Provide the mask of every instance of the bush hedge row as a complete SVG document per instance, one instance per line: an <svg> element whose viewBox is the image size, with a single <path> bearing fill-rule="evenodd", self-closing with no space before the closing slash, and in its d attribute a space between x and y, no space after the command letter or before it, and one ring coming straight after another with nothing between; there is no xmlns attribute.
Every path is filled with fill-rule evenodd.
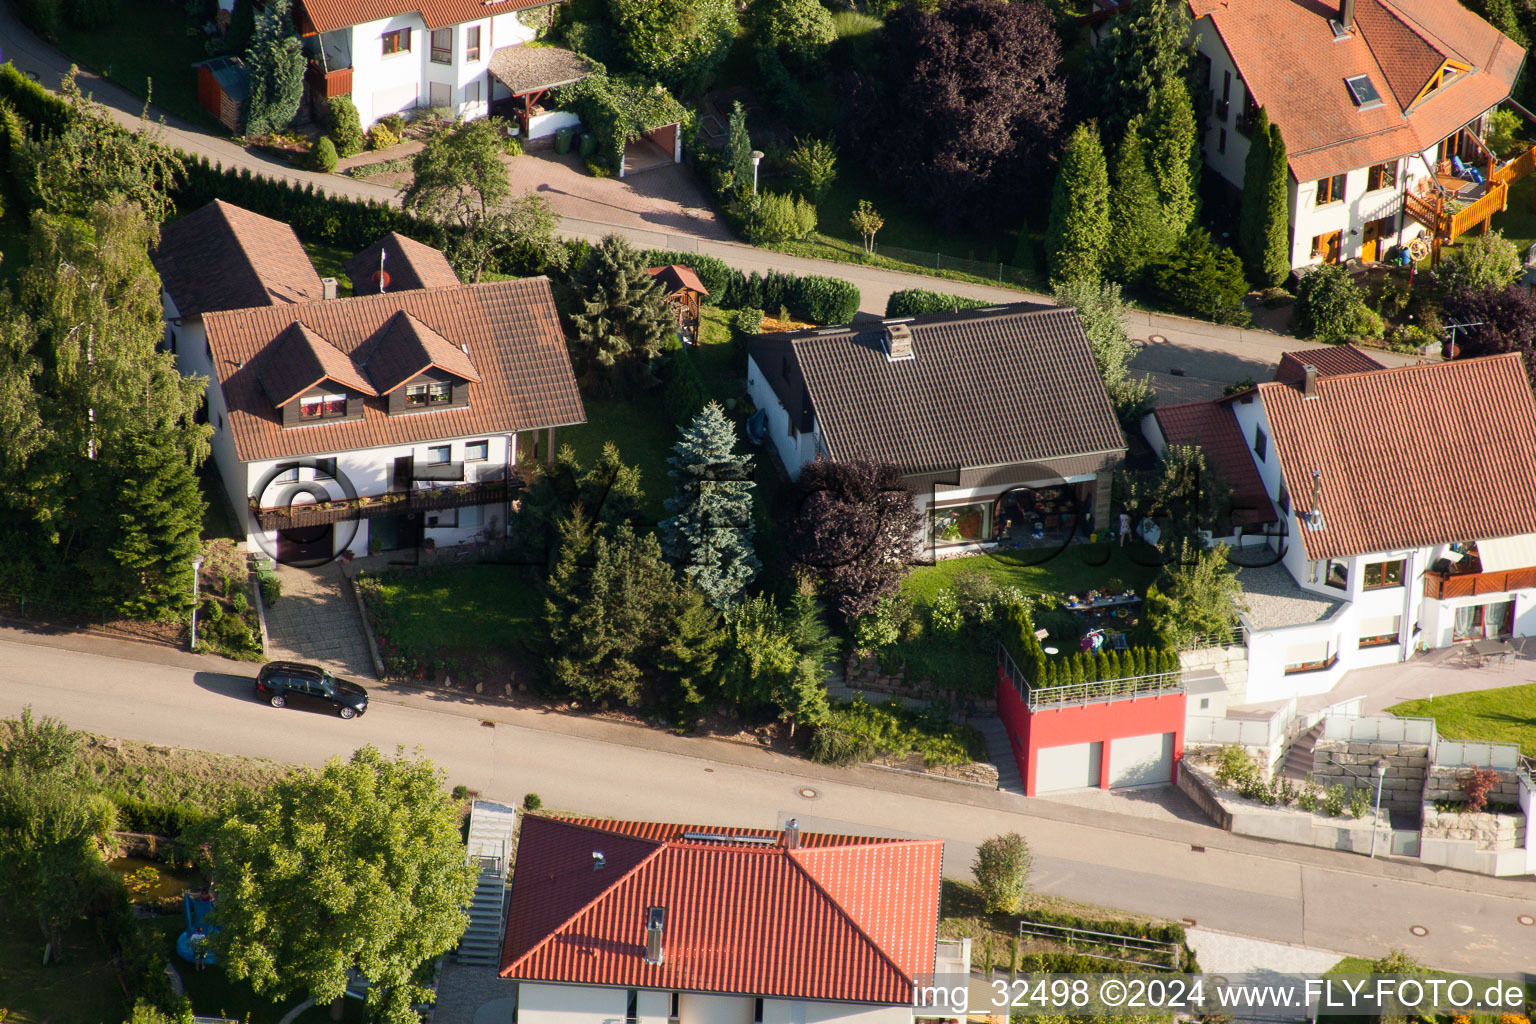
<svg viewBox="0 0 1536 1024"><path fill-rule="evenodd" d="M904 317L981 307L988 305L987 301L921 289L905 289L894 292L889 296L885 312L885 317Z"/></svg>
<svg viewBox="0 0 1536 1024"><path fill-rule="evenodd" d="M842 279L815 275L799 276L779 271L745 274L716 257L704 254L664 250L646 250L641 255L648 266L675 264L691 267L710 294L704 303L727 309L755 308L775 315L781 307L795 316L820 325L846 324L857 314L861 297L858 287Z"/></svg>
<svg viewBox="0 0 1536 1024"><path fill-rule="evenodd" d="M1021 605L1013 604L1004 609L1001 625L1005 647L1030 686L1042 687L1082 683L1106 682L1179 670L1178 653L1166 648L1137 647L1118 652L1102 651L1093 655L1077 652L1048 658L1037 637L1029 611Z"/></svg>

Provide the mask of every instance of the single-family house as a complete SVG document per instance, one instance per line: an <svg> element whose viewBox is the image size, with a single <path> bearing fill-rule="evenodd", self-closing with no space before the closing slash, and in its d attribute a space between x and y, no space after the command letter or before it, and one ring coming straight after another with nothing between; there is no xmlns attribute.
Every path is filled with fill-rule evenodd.
<svg viewBox="0 0 1536 1024"><path fill-rule="evenodd" d="M792 819L783 829L754 829L524 816L518 841L507 910L500 976L507 980L519 1024L625 1020L642 1024L908 1024L918 1018L956 1015L918 1006L937 973L963 986L968 978L968 950L937 935L943 844L936 840L896 840L802 832Z"/></svg>
<svg viewBox="0 0 1536 1024"><path fill-rule="evenodd" d="M1218 472L1252 503L1271 502L1280 522L1258 523L1238 535L1242 579L1250 594L1242 621L1247 657L1245 677L1231 704L1258 704L1328 693L1351 668L1405 661L1424 651L1475 640L1536 634L1536 404L1519 354L1385 368L1357 349L1342 347L1292 353L1283 361L1273 381L1211 403L1198 416L1221 425L1218 433L1180 431L1193 417L1188 407L1156 411L1142 426L1154 448L1170 443L1209 443ZM1243 443L1235 449L1224 441L1234 423ZM1248 470L1256 471L1263 490L1254 492Z"/></svg>
<svg viewBox="0 0 1536 1024"><path fill-rule="evenodd" d="M295 22L309 61L308 83L311 97L325 99L349 94L365 127L387 115L424 107L442 108L461 118L485 117L499 101L516 100L507 111L517 117L525 136L538 137L575 122L573 115L557 113L530 125L533 103L549 89L584 78L591 68L571 52L552 47L522 48L537 35L536 22L524 16L526 12L550 5L551 0L299 0L295 7Z"/></svg>
<svg viewBox="0 0 1536 1024"><path fill-rule="evenodd" d="M864 458L897 465L926 518L929 543L938 555L969 553L998 543L1067 541L1105 527L1109 511L1111 474L1122 462L1127 447L1075 310L1028 302L969 310L759 336L748 343L748 391L756 406L766 411L767 434L792 478L817 456L837 460Z"/></svg>
<svg viewBox="0 0 1536 1024"><path fill-rule="evenodd" d="M1250 139L1260 108L1281 131L1289 164L1290 262L1294 268L1349 259L1384 260L1389 248L1421 236L1436 249L1505 208L1510 184L1533 169L1533 155L1528 149L1506 163L1495 159L1482 140L1491 111L1507 100L1524 61L1525 50L1458 0L1339 0L1325 3L1284 0L1190 0L1200 79L1211 101L1203 143L1206 164L1233 190L1241 189Z"/></svg>
<svg viewBox="0 0 1536 1024"><path fill-rule="evenodd" d="M443 252L396 232L391 232L347 261L343 268L351 282L354 295L376 294L392 291L459 286L460 280Z"/></svg>

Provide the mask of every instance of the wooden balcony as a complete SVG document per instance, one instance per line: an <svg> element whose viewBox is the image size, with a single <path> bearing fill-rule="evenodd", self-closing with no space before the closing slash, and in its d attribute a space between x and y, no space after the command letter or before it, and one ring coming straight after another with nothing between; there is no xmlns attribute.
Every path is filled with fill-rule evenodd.
<svg viewBox="0 0 1536 1024"><path fill-rule="evenodd" d="M349 67L327 71L318 61L311 60L308 65L306 76L312 93L328 99L351 94L353 87L353 68Z"/></svg>
<svg viewBox="0 0 1536 1024"><path fill-rule="evenodd" d="M279 507L252 507L255 518L263 531L323 526L346 521L436 511L467 506L507 502L522 486L521 480L514 478L461 484L447 487L392 492L353 499Z"/></svg>
<svg viewBox="0 0 1536 1024"><path fill-rule="evenodd" d="M1428 571L1424 574L1424 592L1426 598L1440 600L1489 594L1497 594L1536 586L1536 566L1495 572L1472 572L1456 574L1444 572Z"/></svg>
<svg viewBox="0 0 1536 1024"><path fill-rule="evenodd" d="M1455 208L1456 200L1437 193L1426 195L1410 193L1405 196L1405 210L1411 218L1428 228L1443 242L1451 242L1507 208L1509 183L1501 180L1492 180L1483 186L1477 186L1482 192L1459 209Z"/></svg>

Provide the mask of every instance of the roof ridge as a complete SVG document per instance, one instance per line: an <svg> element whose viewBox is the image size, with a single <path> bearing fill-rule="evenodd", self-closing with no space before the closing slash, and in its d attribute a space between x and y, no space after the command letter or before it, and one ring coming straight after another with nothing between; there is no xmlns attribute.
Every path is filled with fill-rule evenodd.
<svg viewBox="0 0 1536 1024"><path fill-rule="evenodd" d="M917 979L908 975L905 971L868 932L860 922L832 895L815 875L798 859L797 854L819 852L823 850L836 850L842 847L817 847L813 848L781 848L790 862L853 928L876 953L879 957L889 965L898 977L915 986ZM926 844L943 841L937 840L914 840L910 842Z"/></svg>
<svg viewBox="0 0 1536 1024"><path fill-rule="evenodd" d="M1402 374L1410 372L1433 372L1443 370L1449 371L1453 367L1466 367L1483 360L1512 359L1524 359L1519 352L1507 352L1433 362L1422 362L1394 366L1380 365L1377 369L1355 370L1335 374L1319 375L1318 380L1319 384L1325 381L1333 382L1357 377L1370 376L1379 378L1382 374ZM1295 384L1282 381L1264 381L1255 385L1257 389L1280 387L1295 389ZM1451 372L1465 372L1459 369Z"/></svg>
<svg viewBox="0 0 1536 1024"><path fill-rule="evenodd" d="M498 968L498 975L503 976L542 948L589 910L600 900L607 896L632 877L642 868L656 859L666 847L666 843L634 836L624 837L653 845L653 849L628 870L616 876L613 883L601 890L574 912L550 930L538 941L530 946L515 960ZM587 828L583 825L563 818L546 818L575 828ZM621 834L608 832L609 836Z"/></svg>

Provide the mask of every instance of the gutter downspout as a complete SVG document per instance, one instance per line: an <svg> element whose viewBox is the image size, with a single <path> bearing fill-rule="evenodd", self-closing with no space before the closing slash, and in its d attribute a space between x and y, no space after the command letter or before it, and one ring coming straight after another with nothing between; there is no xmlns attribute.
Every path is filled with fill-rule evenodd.
<svg viewBox="0 0 1536 1024"><path fill-rule="evenodd" d="M1414 594L1415 587L1419 587L1422 595L1422 588L1417 568L1418 557L1420 553L1418 549L1412 549L1407 556L1404 575L1405 587L1404 605L1400 625L1400 661L1406 662L1412 655Z"/></svg>

